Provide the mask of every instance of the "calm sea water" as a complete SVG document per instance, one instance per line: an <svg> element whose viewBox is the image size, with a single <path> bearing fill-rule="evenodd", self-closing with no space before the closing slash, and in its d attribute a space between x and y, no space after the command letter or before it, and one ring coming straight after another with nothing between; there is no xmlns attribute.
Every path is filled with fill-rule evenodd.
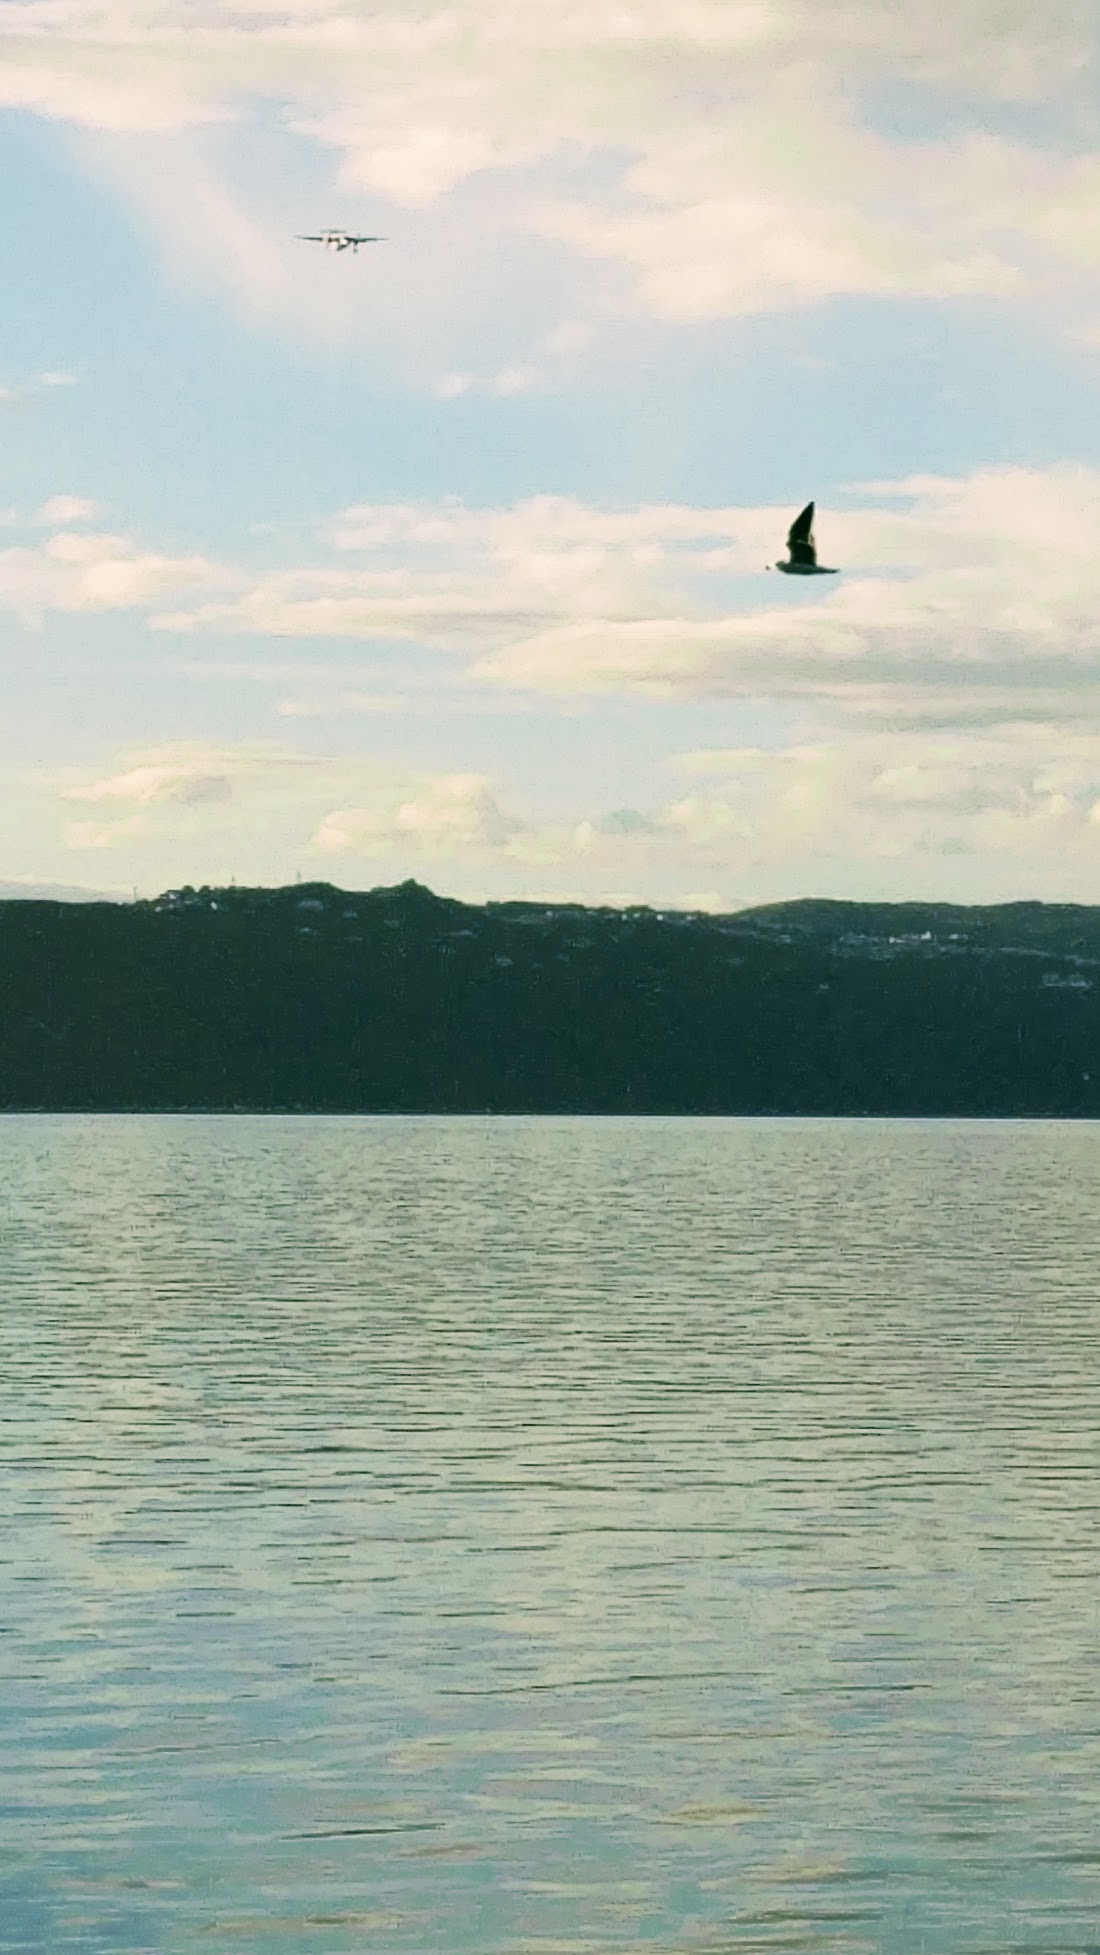
<svg viewBox="0 0 1100 1955"><path fill-rule="evenodd" d="M260 1952L275 1955L591 1955L595 1951L990 1951L1097 1950L1100 1933L1100 1128L1053 1124L35 1117L1 1119L0 1950Z"/></svg>

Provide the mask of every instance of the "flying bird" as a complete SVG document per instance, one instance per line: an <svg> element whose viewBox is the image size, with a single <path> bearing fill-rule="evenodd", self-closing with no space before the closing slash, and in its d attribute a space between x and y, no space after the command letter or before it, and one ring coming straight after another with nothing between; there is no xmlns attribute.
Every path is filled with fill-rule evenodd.
<svg viewBox="0 0 1100 1955"><path fill-rule="evenodd" d="M786 573L807 576L826 574L837 574L836 569L819 565L812 532L815 504L811 500L795 519L788 533L788 560L778 562L775 567Z"/></svg>
<svg viewBox="0 0 1100 1955"><path fill-rule="evenodd" d="M360 245L375 242L386 241L380 237L352 234L340 230L328 229L318 234L298 234L298 241L316 242L329 249L339 252L350 249L357 254Z"/></svg>

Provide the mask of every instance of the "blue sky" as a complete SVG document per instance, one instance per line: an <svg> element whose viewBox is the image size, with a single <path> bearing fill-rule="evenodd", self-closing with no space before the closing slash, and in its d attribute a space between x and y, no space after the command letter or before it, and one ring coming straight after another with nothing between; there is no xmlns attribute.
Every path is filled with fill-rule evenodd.
<svg viewBox="0 0 1100 1955"><path fill-rule="evenodd" d="M328 879L359 888L414 875L447 892L729 906L799 894L1094 900L1100 881L1100 128L1094 3L962 0L945 20L875 0L824 13L806 0L473 0L340 6L336 0L7 0L0 30L0 241L6 273L0 336L0 609L5 675L0 881L151 892L180 881ZM795 509L816 495L821 556L844 574L806 587L767 573ZM293 236L332 222L386 234L360 256L326 254Z"/></svg>

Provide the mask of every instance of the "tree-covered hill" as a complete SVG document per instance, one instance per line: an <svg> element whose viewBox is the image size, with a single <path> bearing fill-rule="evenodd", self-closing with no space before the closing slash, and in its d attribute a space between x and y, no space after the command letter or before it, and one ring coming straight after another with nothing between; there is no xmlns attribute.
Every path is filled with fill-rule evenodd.
<svg viewBox="0 0 1100 1955"><path fill-rule="evenodd" d="M927 904L785 903L725 916L510 903L467 906L413 884L353 894L322 884L279 889L186 889L134 904L0 901L0 1109L211 1109L1100 1115L1100 908L1026 903L980 908Z"/></svg>

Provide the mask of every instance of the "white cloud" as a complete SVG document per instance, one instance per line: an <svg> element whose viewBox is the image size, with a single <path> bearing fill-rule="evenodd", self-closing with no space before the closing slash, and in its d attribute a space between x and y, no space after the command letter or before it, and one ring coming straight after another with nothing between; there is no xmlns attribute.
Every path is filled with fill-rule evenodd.
<svg viewBox="0 0 1100 1955"><path fill-rule="evenodd" d="M446 773L423 781L409 798L377 802L374 806L336 810L325 816L314 837L315 846L327 853L387 854L396 848L410 849L417 855L445 858L475 854L505 846L525 825L502 812L483 776Z"/></svg>
<svg viewBox="0 0 1100 1955"><path fill-rule="evenodd" d="M703 510L671 505L612 511L595 509L566 498L538 497L509 508L471 509L459 503L364 505L348 509L332 524L328 540L343 561L354 555L367 559L359 568L322 566L275 573L228 600L156 618L159 628L316 637L411 638L473 651L544 624L581 615L644 617L683 576L759 567L766 539L773 544L790 516L768 511Z"/></svg>
<svg viewBox="0 0 1100 1955"><path fill-rule="evenodd" d="M487 373L452 371L445 374L435 383L433 390L442 399L459 399L471 394L482 394L504 398L547 387L561 374L563 363L573 360L589 348L594 336L591 324L567 319L544 335L528 360L504 366Z"/></svg>
<svg viewBox="0 0 1100 1955"><path fill-rule="evenodd" d="M274 710L279 717L290 719L344 718L350 715L392 714L395 710L407 711L412 702L405 696L383 691L375 692L357 691L339 691L305 697L301 696L284 697L276 700Z"/></svg>
<svg viewBox="0 0 1100 1955"><path fill-rule="evenodd" d="M485 777L463 772L421 773L398 765L362 759L314 756L278 748L177 743L125 755L114 769L89 780L71 780L55 789L60 804L82 803L96 808L97 816L65 824L68 846L104 849L158 838L189 837L198 845L204 837L275 827L292 834L298 849L310 845L325 854L387 856L397 852L414 859L458 860L506 850L528 824L504 812Z"/></svg>
<svg viewBox="0 0 1100 1955"><path fill-rule="evenodd" d="M87 821L70 822L64 825L62 835L65 846L75 851L88 851L105 850L140 837L142 830L141 818L132 817L110 824Z"/></svg>
<svg viewBox="0 0 1100 1955"><path fill-rule="evenodd" d="M506 398L535 389L542 385L544 377L535 365L510 365L486 375L463 372L451 372L443 375L433 390L443 399L459 399L474 392Z"/></svg>
<svg viewBox="0 0 1100 1955"><path fill-rule="evenodd" d="M545 334L539 349L544 356L554 360L567 360L581 355L591 346L594 336L594 330L590 323L578 320L565 320Z"/></svg>
<svg viewBox="0 0 1100 1955"><path fill-rule="evenodd" d="M901 145L845 122L834 103L823 113L812 102L768 100L739 114L734 127L671 139L625 173L620 196L597 203L589 197L547 207L539 222L545 233L594 258L619 261L633 273L651 310L673 319L698 320L795 309L844 295L881 298L1009 295L1031 284L1030 258L1038 239L1057 248L1059 240L1031 214L1033 200L1047 188L1031 153L986 140ZM1048 165L1051 196L1060 183Z"/></svg>
<svg viewBox="0 0 1100 1955"><path fill-rule="evenodd" d="M199 743L176 742L123 755L112 771L87 780L51 783L60 804L86 803L100 810L97 818L65 823L64 834L68 847L101 849L181 838L196 847L212 836L241 835L296 818L302 823L337 790L358 778L360 770L339 762L319 762L306 755L268 746L218 746Z"/></svg>
<svg viewBox="0 0 1100 1955"><path fill-rule="evenodd" d="M114 775L101 778L84 787L67 790L67 798L89 802L135 804L145 807L155 802L171 801L187 805L201 805L230 799L233 791L230 777L224 772L211 772L208 764L183 761L162 761L133 767Z"/></svg>
<svg viewBox="0 0 1100 1955"><path fill-rule="evenodd" d="M953 856L984 864L992 880L998 859L1049 877L1055 857L1079 882L1100 868L1100 729L1075 732L1062 726L1024 723L991 730L884 732L782 748L704 751L681 756L677 766L690 783L688 792L665 811L665 820L679 828L701 859L742 870L779 869L797 860L805 864L810 886L841 863L855 868L877 861L903 865L899 881L924 861L929 886L935 888L935 864Z"/></svg>
<svg viewBox="0 0 1100 1955"><path fill-rule="evenodd" d="M4 23L3 97L11 104L109 129L161 130L227 113L229 103L266 98L302 105L359 171L398 172L417 184L453 176L459 133L466 131L465 169L482 167L486 153L528 153L551 140L660 111L689 80L695 88L682 113L704 114L724 92L762 76L845 67L854 85L888 74L983 98L1043 102L1081 79L1096 38L1095 14L1087 0L1052 0L1040 11L1020 0L958 0L949 14L899 9L894 0L854 0L825 14L810 0L697 0L674 7L664 0L528 0L521 10L503 0L428 1L414 10L392 0L366 10L307 0L255 6L243 0L166 0L152 9L142 0L23 0Z"/></svg>
<svg viewBox="0 0 1100 1955"><path fill-rule="evenodd" d="M77 385L75 376L61 371L45 371L21 383L0 383L0 404L20 402L29 399L46 390Z"/></svg>
<svg viewBox="0 0 1100 1955"><path fill-rule="evenodd" d="M33 519L36 525L44 527L63 527L71 524L93 521L98 513L98 505L91 501L71 494L57 494L47 500L36 513Z"/></svg>
<svg viewBox="0 0 1100 1955"><path fill-rule="evenodd" d="M225 582L225 573L204 556L176 557L141 550L127 536L61 529L36 547L15 547L0 551L0 605L33 623L48 611L74 612L140 608L190 589L216 587ZM85 520L95 512L92 504L82 504L80 517L72 513L72 499L61 498L70 508L69 520ZM53 505L47 504L37 520L44 522L55 519L46 513Z"/></svg>
<svg viewBox="0 0 1100 1955"><path fill-rule="evenodd" d="M506 864L527 881L553 870L602 900L629 888L662 892L706 889L706 897L678 897L689 908L730 907L730 890L819 889L842 874L864 887L878 875L894 877L894 888L936 888L957 860L990 880L1057 874L1079 891L1100 868L1100 731L1074 734L1062 727L1024 724L964 733L886 732L779 747L694 752L669 763L680 787L646 809L588 812L553 821L504 812L489 782L474 774L425 777L403 795L399 782L378 783L369 803L327 813L314 833L314 847L324 854L360 861L467 869Z"/></svg>
<svg viewBox="0 0 1100 1955"><path fill-rule="evenodd" d="M63 792L66 799L146 805L161 801L192 803L223 798L222 783L234 790L250 785L264 791L274 785L279 792L299 792L321 763L294 750L265 744L223 745L183 741L135 751L121 756L122 766L89 782L72 782ZM217 794L205 792L211 782L217 783Z"/></svg>

